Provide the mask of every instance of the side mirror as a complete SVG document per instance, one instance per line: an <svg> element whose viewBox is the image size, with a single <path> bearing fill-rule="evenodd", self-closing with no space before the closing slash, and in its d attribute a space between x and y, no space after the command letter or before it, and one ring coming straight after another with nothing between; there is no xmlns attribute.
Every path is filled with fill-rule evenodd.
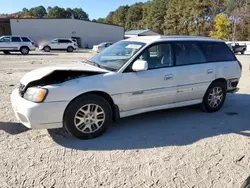
<svg viewBox="0 0 250 188"><path fill-rule="evenodd" d="M141 60L136 60L133 65L132 68L132 70L136 72L148 70L148 65L147 61Z"/></svg>

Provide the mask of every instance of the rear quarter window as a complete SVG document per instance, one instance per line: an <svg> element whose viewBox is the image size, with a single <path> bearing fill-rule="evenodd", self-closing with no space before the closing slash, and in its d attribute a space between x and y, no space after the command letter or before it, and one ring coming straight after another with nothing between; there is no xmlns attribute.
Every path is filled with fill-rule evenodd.
<svg viewBox="0 0 250 188"><path fill-rule="evenodd" d="M21 37L23 42L32 42L26 37Z"/></svg>
<svg viewBox="0 0 250 188"><path fill-rule="evenodd" d="M225 61L235 61L236 59L235 55L233 53L227 45L223 42L201 42L200 45L205 55L208 62Z"/></svg>

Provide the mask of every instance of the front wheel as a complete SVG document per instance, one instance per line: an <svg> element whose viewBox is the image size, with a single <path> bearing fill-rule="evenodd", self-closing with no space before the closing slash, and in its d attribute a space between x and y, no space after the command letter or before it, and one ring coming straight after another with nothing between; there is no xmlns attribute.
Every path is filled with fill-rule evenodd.
<svg viewBox="0 0 250 188"><path fill-rule="evenodd" d="M75 137L81 139L90 139L95 138L103 134L106 130L112 118L112 110L108 102L103 98L93 94L84 95L79 97L69 104L65 112L63 122L64 126L69 133Z"/></svg>
<svg viewBox="0 0 250 188"><path fill-rule="evenodd" d="M70 46L70 47L67 48L67 52L73 52L74 50L74 48Z"/></svg>
<svg viewBox="0 0 250 188"><path fill-rule="evenodd" d="M215 112L219 110L223 105L226 98L226 84L225 84L222 82L215 82L209 87L203 99L202 108L204 111L209 112Z"/></svg>
<svg viewBox="0 0 250 188"><path fill-rule="evenodd" d="M241 54L244 55L245 53L245 51L242 51Z"/></svg>
<svg viewBox="0 0 250 188"><path fill-rule="evenodd" d="M24 55L28 55L30 50L29 49L28 47L22 47L20 50L21 54Z"/></svg>
<svg viewBox="0 0 250 188"><path fill-rule="evenodd" d="M44 48L44 52L50 52L51 48L49 46L45 46Z"/></svg>

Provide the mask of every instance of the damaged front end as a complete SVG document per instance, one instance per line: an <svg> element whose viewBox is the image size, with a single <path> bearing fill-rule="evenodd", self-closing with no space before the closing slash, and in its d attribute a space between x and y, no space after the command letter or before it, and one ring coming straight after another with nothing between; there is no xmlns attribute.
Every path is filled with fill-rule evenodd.
<svg viewBox="0 0 250 188"><path fill-rule="evenodd" d="M26 85L21 82L19 86L19 94L23 97L27 89L31 87L38 86L43 86L57 84L63 83L67 81L82 77L91 76L99 74L102 74L102 72L81 71L71 70L54 70L54 71L47 75L39 79L28 82Z"/></svg>

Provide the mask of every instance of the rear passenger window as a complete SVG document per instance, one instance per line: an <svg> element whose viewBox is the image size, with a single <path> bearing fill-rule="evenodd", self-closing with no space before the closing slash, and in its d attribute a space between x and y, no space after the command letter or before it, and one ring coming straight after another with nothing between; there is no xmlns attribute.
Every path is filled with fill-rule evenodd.
<svg viewBox="0 0 250 188"><path fill-rule="evenodd" d="M60 43L71 43L71 41L69 40L60 39L59 42Z"/></svg>
<svg viewBox="0 0 250 188"><path fill-rule="evenodd" d="M175 42L174 45L175 52L176 58L176 64L177 66L184 65L188 65L193 64L202 63L206 62L206 58L202 51L199 47L195 42Z"/></svg>
<svg viewBox="0 0 250 188"><path fill-rule="evenodd" d="M12 42L21 42L21 41L20 37L12 37Z"/></svg>
<svg viewBox="0 0 250 188"><path fill-rule="evenodd" d="M25 42L30 42L30 40L26 37L22 37L22 41Z"/></svg>
<svg viewBox="0 0 250 188"><path fill-rule="evenodd" d="M235 61L236 59L233 53L230 49L225 43L221 42L203 42L200 44L203 50L208 62L225 61Z"/></svg>

